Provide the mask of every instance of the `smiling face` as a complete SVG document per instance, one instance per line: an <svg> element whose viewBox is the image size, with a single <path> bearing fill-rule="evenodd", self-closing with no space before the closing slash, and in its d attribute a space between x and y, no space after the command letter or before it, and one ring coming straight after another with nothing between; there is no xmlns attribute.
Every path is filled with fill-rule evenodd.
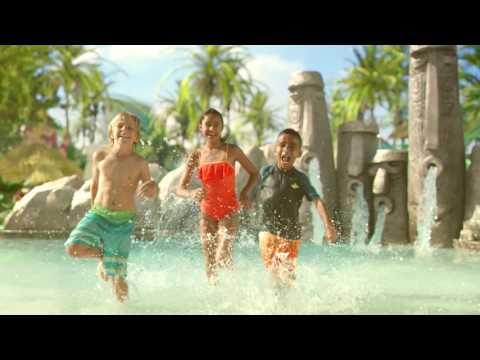
<svg viewBox="0 0 480 360"><path fill-rule="evenodd" d="M128 114L118 114L112 121L109 126L109 140L111 144L118 144L123 146L128 145L132 146L138 142L140 137L138 120L134 117Z"/></svg>
<svg viewBox="0 0 480 360"><path fill-rule="evenodd" d="M206 114L203 118L200 124L200 130L202 134L206 139L211 140L218 139L221 137L221 133L223 128L223 122L221 118L217 115L213 114Z"/></svg>
<svg viewBox="0 0 480 360"><path fill-rule="evenodd" d="M300 141L298 137L292 134L282 133L278 138L276 143L275 152L276 157L277 165L280 169L284 171L288 171L292 169L295 161L302 154Z"/></svg>

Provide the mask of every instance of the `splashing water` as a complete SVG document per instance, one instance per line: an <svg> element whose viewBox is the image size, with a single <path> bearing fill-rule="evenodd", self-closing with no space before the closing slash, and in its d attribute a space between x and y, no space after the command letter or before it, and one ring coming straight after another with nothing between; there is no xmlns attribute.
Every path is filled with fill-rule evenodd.
<svg viewBox="0 0 480 360"><path fill-rule="evenodd" d="M382 241L385 222L386 214L385 206L384 205L380 205L378 209L377 219L376 220L374 234L373 234L368 246L371 247L381 246L382 245Z"/></svg>
<svg viewBox="0 0 480 360"><path fill-rule="evenodd" d="M356 193L352 209L352 218L350 238L351 239L350 244L357 246L365 246L367 242L368 238L369 211L368 204L364 197L364 191L363 184L359 184L355 189Z"/></svg>
<svg viewBox="0 0 480 360"><path fill-rule="evenodd" d="M317 211L312 207L313 238L313 242L318 245L322 245L325 233L325 228L322 220L319 215ZM323 197L323 188L322 184L320 180L320 168L319 163L317 158L313 158L309 165L309 177L312 184L318 192L321 197Z"/></svg>
<svg viewBox="0 0 480 360"><path fill-rule="evenodd" d="M419 206L417 212L417 234L416 249L421 252L429 253L431 249L430 243L431 239L431 230L435 220L437 208L437 190L436 186L437 172L437 167L430 167L424 182L424 192Z"/></svg>
<svg viewBox="0 0 480 360"><path fill-rule="evenodd" d="M394 249L381 249L378 253L339 245L334 247L320 246L310 243L302 244L299 254L295 286L280 297L276 295L261 259L257 242L241 238L234 245L234 271L220 271L218 287L209 286L206 277L201 246L198 237L192 242L164 238L153 241L134 241L128 261L128 279L131 299L125 304L118 304L112 294L111 285L95 277L97 261L72 259L64 252L63 241L47 240L0 240L0 314L457 314L480 313L480 289L478 285L478 274L480 270L480 256L476 254L464 254L461 262L456 261L457 252L449 249L436 249L433 257L416 257L413 248Z"/></svg>

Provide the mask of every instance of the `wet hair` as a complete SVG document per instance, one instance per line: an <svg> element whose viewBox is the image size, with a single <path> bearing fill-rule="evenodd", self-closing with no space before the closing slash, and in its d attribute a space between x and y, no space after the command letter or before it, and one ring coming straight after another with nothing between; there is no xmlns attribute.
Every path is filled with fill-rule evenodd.
<svg viewBox="0 0 480 360"><path fill-rule="evenodd" d="M283 130L278 134L277 139L282 135L285 134L295 136L299 141L300 147L302 147L302 140L301 136L296 130L289 128Z"/></svg>
<svg viewBox="0 0 480 360"><path fill-rule="evenodd" d="M222 128L224 128L224 122L222 114L217 110L213 108L209 108L201 115L199 124L202 124L203 120L209 115L213 115L218 117L221 120ZM228 131L229 129L227 127L227 135L224 135L226 136L220 138L222 142L226 142L226 141L228 137Z"/></svg>
<svg viewBox="0 0 480 360"><path fill-rule="evenodd" d="M213 108L209 108L201 115L200 120L200 124L203 122L204 118L208 116L209 115L214 115L220 118L222 124L222 128L224 126L224 122L222 114L217 110Z"/></svg>
<svg viewBox="0 0 480 360"><path fill-rule="evenodd" d="M129 112L121 112L114 116L114 117L110 122L108 126L108 137L109 143L113 145L113 126L117 121L122 120L126 118L130 118L134 119L135 122L137 127L137 133L138 141L140 141L140 122L139 118L135 115ZM134 145L138 144L135 141Z"/></svg>

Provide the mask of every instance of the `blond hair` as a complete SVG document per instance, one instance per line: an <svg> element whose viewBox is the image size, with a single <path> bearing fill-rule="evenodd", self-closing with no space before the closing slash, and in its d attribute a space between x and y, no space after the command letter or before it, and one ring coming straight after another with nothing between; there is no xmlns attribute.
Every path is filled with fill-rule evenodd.
<svg viewBox="0 0 480 360"><path fill-rule="evenodd" d="M113 140L113 127L116 122L120 120L123 120L129 118L133 119L135 121L137 128L137 137L139 141L140 139L140 121L138 117L133 114L129 112L121 112L114 116L114 117L110 122L108 126L108 139L110 144L113 145L114 141Z"/></svg>

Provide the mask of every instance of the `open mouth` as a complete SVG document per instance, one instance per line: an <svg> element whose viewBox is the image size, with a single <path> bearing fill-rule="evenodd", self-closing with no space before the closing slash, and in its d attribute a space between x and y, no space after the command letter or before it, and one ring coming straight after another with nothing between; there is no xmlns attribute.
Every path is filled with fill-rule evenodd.
<svg viewBox="0 0 480 360"><path fill-rule="evenodd" d="M281 158L282 163L290 163L291 159L291 156L287 155L281 155L280 160Z"/></svg>

